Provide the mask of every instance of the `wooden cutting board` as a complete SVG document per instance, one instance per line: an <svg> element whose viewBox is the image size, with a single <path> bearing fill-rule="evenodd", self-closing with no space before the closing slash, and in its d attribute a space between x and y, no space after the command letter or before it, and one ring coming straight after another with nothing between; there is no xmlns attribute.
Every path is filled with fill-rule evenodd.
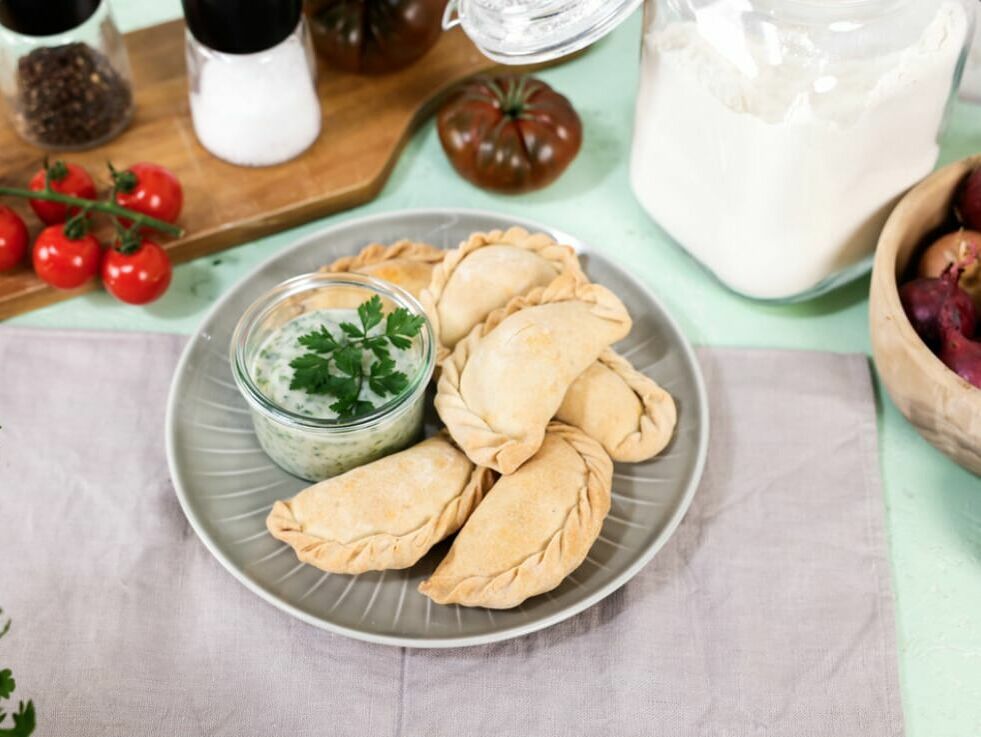
<svg viewBox="0 0 981 737"><path fill-rule="evenodd" d="M320 67L319 88L324 114L323 132L314 146L296 160L275 167L252 169L233 166L211 156L197 141L190 121L184 55L184 21L175 21L127 34L126 41L133 67L137 109L133 123L125 133L106 146L64 158L84 165L107 189L106 162L110 160L119 168L141 161L153 161L174 170L185 188L185 207L179 223L187 230L185 238L166 244L174 262L187 261L369 201L380 191L409 135L453 86L471 75L496 69L496 64L482 55L459 28L444 33L436 46L418 62L402 72L378 77L355 76ZM17 271L0 274L0 320L70 297L84 290L62 293L44 285L27 266ZM46 152L24 143L9 125L0 127L0 181L9 186L23 186L38 167ZM23 212L33 238L41 225L24 204L5 197L3 202Z"/></svg>

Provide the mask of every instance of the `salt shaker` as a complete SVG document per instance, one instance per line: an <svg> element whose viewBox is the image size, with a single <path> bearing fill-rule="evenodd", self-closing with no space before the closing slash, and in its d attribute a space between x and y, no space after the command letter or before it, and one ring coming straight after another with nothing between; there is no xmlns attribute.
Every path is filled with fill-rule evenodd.
<svg viewBox="0 0 981 737"><path fill-rule="evenodd" d="M120 34L111 16L108 0L1 0L0 5L0 87L15 130L27 141L42 148L75 151L95 147L113 138L126 128L133 115L133 98L129 60Z"/></svg>
<svg viewBox="0 0 981 737"><path fill-rule="evenodd" d="M219 158L240 166L269 166L295 158L315 142L321 130L322 116L316 85L316 67L308 31L302 15L302 0L182 0L188 28L186 48L192 118L196 134L202 146Z"/></svg>

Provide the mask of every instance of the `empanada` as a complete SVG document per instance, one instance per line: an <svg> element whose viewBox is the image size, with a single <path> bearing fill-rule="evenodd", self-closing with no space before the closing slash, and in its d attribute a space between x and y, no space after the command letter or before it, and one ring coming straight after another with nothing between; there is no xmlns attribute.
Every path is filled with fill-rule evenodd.
<svg viewBox="0 0 981 737"><path fill-rule="evenodd" d="M570 246L559 244L545 234L531 234L517 226L504 232L474 233L457 248L447 252L445 259L433 269L431 282L421 295L420 300L431 322L441 348L439 359L445 358L457 343L493 311L506 305L513 297L526 294L537 287L546 286L561 274L570 273L585 280L575 252Z"/></svg>
<svg viewBox="0 0 981 737"><path fill-rule="evenodd" d="M671 439L677 420L676 406L672 397L651 379L635 369L630 362L611 349L607 350L572 383L556 415L556 419L578 427L600 442L614 461L638 462L650 459L662 451Z"/></svg>
<svg viewBox="0 0 981 737"><path fill-rule="evenodd" d="M442 433L410 448L309 487L291 499L275 503L266 521L270 534L293 547L299 560L331 573L356 574L372 570L400 569L414 565L434 545L461 527L494 481L490 470L475 467Z"/></svg>
<svg viewBox="0 0 981 737"><path fill-rule="evenodd" d="M551 423L539 452L513 475L501 477L458 534L447 555L430 578L421 584L418 590L439 604L457 604L501 609L517 606L530 597L553 589L583 562L600 531L611 504L612 461L599 444L580 430L560 423Z"/></svg>
<svg viewBox="0 0 981 737"><path fill-rule="evenodd" d="M403 240L387 246L378 243L365 246L356 256L343 257L322 268L321 272L336 273L357 273L382 279L401 287L417 298L430 282L434 266L442 261L447 251L426 243Z"/></svg>
<svg viewBox="0 0 981 737"><path fill-rule="evenodd" d="M603 286L585 282L568 273L544 288L539 288L524 297L515 297L507 306L496 311L457 344L451 356L444 361L435 402L437 411L454 439L475 464L510 474L539 449L546 429L574 380L610 345L628 334L632 321L620 300Z"/></svg>

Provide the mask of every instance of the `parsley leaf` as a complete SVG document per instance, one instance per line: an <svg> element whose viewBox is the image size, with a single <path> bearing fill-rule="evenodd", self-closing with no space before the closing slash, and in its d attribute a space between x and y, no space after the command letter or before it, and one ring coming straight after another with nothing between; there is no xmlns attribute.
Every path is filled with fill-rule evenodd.
<svg viewBox="0 0 981 737"><path fill-rule="evenodd" d="M361 327L349 322L339 324L342 335L335 337L326 326L298 338L299 344L311 351L291 360L290 365L294 372L290 384L290 390L301 390L313 395L327 395L336 399L329 407L341 418L348 419L368 413L375 409L374 405L360 396L366 382L373 393L381 397L400 394L408 387L409 379L403 372L396 371L397 365L392 356L392 349L403 351L409 349L425 323L425 317L412 315L407 309L399 308L385 316L381 299L377 295L358 306L357 312ZM372 330L381 326L384 332L370 335Z"/></svg>
<svg viewBox="0 0 981 737"><path fill-rule="evenodd" d="M12 671L9 669L0 670L0 699L9 699L15 688L15 680L12 676Z"/></svg>
<svg viewBox="0 0 981 737"><path fill-rule="evenodd" d="M36 721L34 707L32 701L19 703L18 711L13 714L13 726L9 728L0 729L0 737L27 737L33 733L36 727Z"/></svg>
<svg viewBox="0 0 981 737"><path fill-rule="evenodd" d="M392 345L401 350L407 350L411 345L411 338L417 336L425 321L424 316L414 316L404 308L398 308L387 316L385 329L385 333Z"/></svg>
<svg viewBox="0 0 981 737"><path fill-rule="evenodd" d="M329 353L336 349L338 345L335 339L326 326L322 325L319 330L299 337L298 341L303 346L317 353Z"/></svg>
<svg viewBox="0 0 981 737"><path fill-rule="evenodd" d="M331 390L330 358L312 353L308 353L293 359L289 366L295 370L290 385L290 390L303 390L310 394L319 395L335 393Z"/></svg>
<svg viewBox="0 0 981 737"><path fill-rule="evenodd" d="M363 333L366 337L370 330L381 322L382 318L382 303L380 297L376 294L358 307L358 314L363 326Z"/></svg>

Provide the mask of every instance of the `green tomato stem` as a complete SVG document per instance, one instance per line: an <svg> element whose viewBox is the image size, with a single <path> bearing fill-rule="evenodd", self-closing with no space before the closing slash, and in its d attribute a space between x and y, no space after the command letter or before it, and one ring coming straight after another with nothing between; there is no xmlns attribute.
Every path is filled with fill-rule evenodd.
<svg viewBox="0 0 981 737"><path fill-rule="evenodd" d="M71 196L52 191L33 191L21 188L7 187L0 187L0 196L6 196L55 202L76 207L87 212L96 211L125 218L138 225L175 237L180 237L184 234L184 230L178 226L123 207L113 202L86 199Z"/></svg>

